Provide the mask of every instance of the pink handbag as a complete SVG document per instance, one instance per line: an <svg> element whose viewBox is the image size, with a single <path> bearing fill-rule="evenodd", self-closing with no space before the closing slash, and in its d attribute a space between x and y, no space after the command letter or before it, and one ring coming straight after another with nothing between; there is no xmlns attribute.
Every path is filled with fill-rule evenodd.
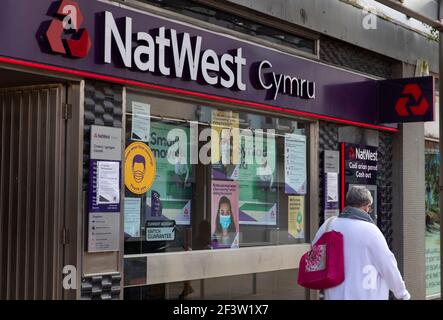
<svg viewBox="0 0 443 320"><path fill-rule="evenodd" d="M334 287L340 284L344 281L344 252L343 235L339 232L329 230L330 223L337 217L331 217L326 222L325 232L316 243L312 245L312 249L303 255L300 261L298 277L298 284L309 289L326 289Z"/></svg>

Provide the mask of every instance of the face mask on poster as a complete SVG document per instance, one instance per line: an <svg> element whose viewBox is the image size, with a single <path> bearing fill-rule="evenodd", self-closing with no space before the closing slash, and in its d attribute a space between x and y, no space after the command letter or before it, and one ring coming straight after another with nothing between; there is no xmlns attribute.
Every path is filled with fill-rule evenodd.
<svg viewBox="0 0 443 320"><path fill-rule="evenodd" d="M220 220L219 218L220 224L224 230L227 230L229 227L231 223L231 217L230 215L224 216L226 215L220 215Z"/></svg>

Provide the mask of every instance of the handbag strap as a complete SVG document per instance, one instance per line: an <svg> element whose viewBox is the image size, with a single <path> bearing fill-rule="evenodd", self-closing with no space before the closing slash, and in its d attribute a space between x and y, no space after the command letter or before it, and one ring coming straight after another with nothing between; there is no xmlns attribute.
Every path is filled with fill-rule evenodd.
<svg viewBox="0 0 443 320"><path fill-rule="evenodd" d="M332 217L330 217L326 222L325 233L328 232L329 232L330 225L332 221L333 221L338 217L334 216Z"/></svg>
<svg viewBox="0 0 443 320"><path fill-rule="evenodd" d="M331 222L337 218L337 216L333 216L333 217L328 218L325 223L326 223L325 229L324 233L329 232L329 230ZM313 249L314 243L311 243L311 250Z"/></svg>

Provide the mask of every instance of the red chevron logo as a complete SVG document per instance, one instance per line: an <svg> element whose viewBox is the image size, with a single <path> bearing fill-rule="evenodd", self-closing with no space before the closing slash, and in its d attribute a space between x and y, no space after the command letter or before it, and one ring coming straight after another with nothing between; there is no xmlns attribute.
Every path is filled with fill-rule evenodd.
<svg viewBox="0 0 443 320"><path fill-rule="evenodd" d="M418 84L407 84L403 89L402 95L396 103L395 109L398 115L402 117L407 117L411 115L417 116L421 116L425 114L429 108L429 103L423 95L422 90Z"/></svg>
<svg viewBox="0 0 443 320"><path fill-rule="evenodd" d="M86 29L79 29L83 22L83 16L79 6L75 1L69 0L61 0L56 15L50 24L45 34L45 36L52 51L59 54L70 56L76 58L83 58L87 56L92 46L91 37ZM64 38L65 33L71 34L71 38Z"/></svg>

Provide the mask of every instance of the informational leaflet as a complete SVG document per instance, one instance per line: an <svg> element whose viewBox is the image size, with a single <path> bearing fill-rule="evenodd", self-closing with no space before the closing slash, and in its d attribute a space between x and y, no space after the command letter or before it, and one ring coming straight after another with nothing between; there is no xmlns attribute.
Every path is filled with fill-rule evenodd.
<svg viewBox="0 0 443 320"><path fill-rule="evenodd" d="M131 140L138 141L149 142L150 132L150 105L134 101L132 104L132 121Z"/></svg>
<svg viewBox="0 0 443 320"><path fill-rule="evenodd" d="M124 204L124 232L131 237L140 237L140 226L141 204L141 198L134 198L126 197Z"/></svg>
<svg viewBox="0 0 443 320"><path fill-rule="evenodd" d="M122 128L116 128L101 126L92 125L90 135L90 159L95 160L104 160L111 161L109 160L120 161L121 159L121 152Z"/></svg>
<svg viewBox="0 0 443 320"><path fill-rule="evenodd" d="M120 213L116 212L96 213L89 213L88 232L88 252L94 252L117 251L119 250L119 239Z"/></svg>
<svg viewBox="0 0 443 320"><path fill-rule="evenodd" d="M285 194L306 194L307 181L306 147L306 136L295 134L285 134L285 152L284 156L285 158Z"/></svg>
<svg viewBox="0 0 443 320"><path fill-rule="evenodd" d="M333 216L338 216L339 212L339 205L338 172L326 172L324 180L324 211L325 220Z"/></svg>
<svg viewBox="0 0 443 320"><path fill-rule="evenodd" d="M122 129L99 126L91 126L90 139L90 150L88 192L88 237L87 239L89 252L119 251L120 229L120 183L121 149Z"/></svg>
<svg viewBox="0 0 443 320"><path fill-rule="evenodd" d="M120 162L116 161L112 161L90 160L89 169L88 198L88 212L120 212Z"/></svg>
<svg viewBox="0 0 443 320"><path fill-rule="evenodd" d="M340 172L339 163L340 159L340 155L339 151L331 150L325 150L324 153L324 172L328 173L329 172L333 172L338 173Z"/></svg>
<svg viewBox="0 0 443 320"><path fill-rule="evenodd" d="M326 190L327 196L326 202L338 202L338 173L333 172L329 172L327 173L326 174L326 180L327 186Z"/></svg>
<svg viewBox="0 0 443 320"><path fill-rule="evenodd" d="M288 196L288 232L290 237L297 239L304 239L304 196Z"/></svg>
<svg viewBox="0 0 443 320"><path fill-rule="evenodd" d="M238 168L240 160L240 147L238 144L239 138L233 138L234 135L239 135L239 113L228 111L213 110L211 114L211 127L217 136L211 138L211 148L212 176L216 179L226 179L237 180L239 172Z"/></svg>
<svg viewBox="0 0 443 320"><path fill-rule="evenodd" d="M119 203L120 195L120 190L119 181L120 177L119 164L118 162L102 161L98 161L97 166L97 204L114 204Z"/></svg>

